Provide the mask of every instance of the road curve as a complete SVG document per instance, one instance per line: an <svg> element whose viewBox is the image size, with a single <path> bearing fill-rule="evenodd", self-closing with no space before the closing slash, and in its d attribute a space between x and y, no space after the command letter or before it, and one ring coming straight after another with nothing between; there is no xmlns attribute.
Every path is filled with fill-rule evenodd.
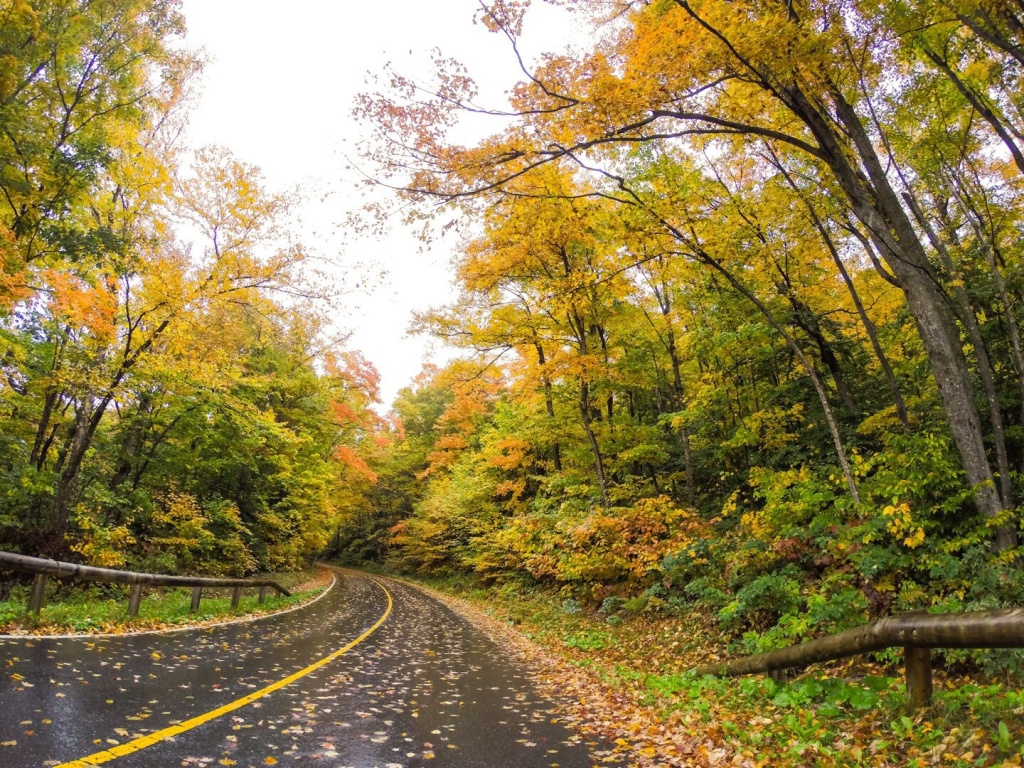
<svg viewBox="0 0 1024 768"><path fill-rule="evenodd" d="M95 638L0 639L0 767L109 765L118 768L174 766L220 766L310 765L337 768L589 768L608 759L608 745L583 742L560 722L556 705L535 692L525 669L509 653L441 603L400 582L348 572L338 574L339 584L324 598L297 611L254 622L171 633Z"/></svg>

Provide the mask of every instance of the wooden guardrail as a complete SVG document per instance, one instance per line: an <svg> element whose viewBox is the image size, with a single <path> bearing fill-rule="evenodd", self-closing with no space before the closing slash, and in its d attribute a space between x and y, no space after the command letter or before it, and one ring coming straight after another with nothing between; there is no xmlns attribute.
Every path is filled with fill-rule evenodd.
<svg viewBox="0 0 1024 768"><path fill-rule="evenodd" d="M738 676L750 674L777 672L894 647L903 647L908 703L912 710L928 704L933 690L931 656L931 648L959 648L972 649L1024 647L1024 608L1016 608L949 614L932 614L921 611L896 614L852 629L785 648L729 661L704 665L694 669L698 675Z"/></svg>
<svg viewBox="0 0 1024 768"><path fill-rule="evenodd" d="M49 577L66 578L113 583L130 584L129 616L137 616L144 587L192 587L191 613L199 610L203 587L233 587L231 607L237 607L242 589L248 587L259 587L259 603L264 603L267 589L271 588L286 596L290 596L290 591L270 579L247 579L177 576L118 570L88 566L0 551L0 569L35 574L27 606L29 611L39 613L44 602L46 584Z"/></svg>

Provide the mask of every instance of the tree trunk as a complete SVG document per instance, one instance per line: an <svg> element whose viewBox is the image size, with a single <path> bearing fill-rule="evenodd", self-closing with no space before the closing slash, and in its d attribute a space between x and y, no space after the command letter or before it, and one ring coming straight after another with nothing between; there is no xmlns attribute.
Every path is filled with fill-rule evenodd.
<svg viewBox="0 0 1024 768"><path fill-rule="evenodd" d="M1017 319L1010 299L1005 280L997 262L993 235L993 242L989 241L981 227L981 217L967 193L954 178L952 186L956 198L965 218L969 222L984 253L1001 302L1011 348L1017 379L1021 426L1024 426L1024 357Z"/></svg>
<svg viewBox="0 0 1024 768"><path fill-rule="evenodd" d="M1013 496L1003 421L991 363L978 321L963 283L962 277L945 245L938 236L915 199L908 191L903 197L938 255L944 267L953 279L953 293L960 312L960 319L967 330L977 359L980 378L988 406L999 472L999 488L1004 508L1012 508Z"/></svg>
<svg viewBox="0 0 1024 768"><path fill-rule="evenodd" d="M831 374L842 403L849 413L857 414L859 410L847 383L836 355L820 326L818 319L808 307L794 295L791 289L786 289L785 294L794 311L794 319L797 325L808 335L818 348L820 358Z"/></svg>
<svg viewBox="0 0 1024 768"><path fill-rule="evenodd" d="M782 336L793 353L800 361L811 380L822 407L825 420L832 439L835 452L852 498L855 504L860 505L859 490L844 448L840 432L829 402L826 391L813 365L791 334L782 326L763 302L759 299L716 259L701 249L698 256L702 261L721 273L738 292L752 302L778 333Z"/></svg>
<svg viewBox="0 0 1024 768"><path fill-rule="evenodd" d="M584 427L592 452L594 464L602 500L602 505L606 508L610 506L605 472L601 452L592 427L592 419L590 413L589 383L582 381L580 387L580 409Z"/></svg>
<svg viewBox="0 0 1024 768"><path fill-rule="evenodd" d="M129 478L141 452L144 433L148 419L145 415L149 406L149 396L143 396L140 400L134 416L131 421L122 445L121 454L117 468L111 476L109 483L109 488L114 491Z"/></svg>
<svg viewBox="0 0 1024 768"><path fill-rule="evenodd" d="M811 221L831 256L850 295L862 324L867 334L873 350L886 378L899 418L905 433L910 431L910 421L908 412L893 370L878 337L877 329L867 312L853 281L827 228L810 201L803 194L777 156L772 152L773 163L786 179L788 184L800 198L808 212ZM874 254L872 250L869 255L874 262Z"/></svg>
<svg viewBox="0 0 1024 768"><path fill-rule="evenodd" d="M544 370L546 359L543 347L534 331L534 344L538 359L538 364L542 372L541 377L544 390L545 403L546 411L553 428L555 423L555 415L552 383ZM555 440L552 446L552 458L555 471L562 472L559 441Z"/></svg>
<svg viewBox="0 0 1024 768"><path fill-rule="evenodd" d="M1002 141L1011 155L1020 173L1024 175L1024 155L1007 128L982 96L973 92L942 58L928 48L924 48L924 54L954 85L961 94L989 125Z"/></svg>
<svg viewBox="0 0 1024 768"><path fill-rule="evenodd" d="M74 432L58 476L56 493L51 507L50 522L50 531L53 536L53 546L60 547L63 543L63 537L67 532L71 509L76 499L78 483L84 457L92 442L102 417L112 398L111 394L103 398L96 403L92 403L92 398L86 395L76 409Z"/></svg>
<svg viewBox="0 0 1024 768"><path fill-rule="evenodd" d="M580 377L580 397L579 404L582 421L592 453L594 465L602 500L602 506L606 508L610 506L606 478L601 451L593 430L591 413L589 383L586 378ZM569 316L570 325L574 330L580 355L586 357L589 352L587 337L587 325L574 309Z"/></svg>
<svg viewBox="0 0 1024 768"><path fill-rule="evenodd" d="M666 313L666 320L668 324L666 343L669 353L673 376L673 385L677 410L681 412L686 409L685 392L682 382L681 371L681 363L675 345L675 334L670 319ZM695 507L695 482L694 471L688 426L684 424L680 430L680 441L683 449L686 477L687 504L691 507Z"/></svg>
<svg viewBox="0 0 1024 768"><path fill-rule="evenodd" d="M980 418L973 397L970 374L955 321L928 261L924 248L890 184L866 131L852 107L839 93L833 93L833 99L839 119L850 135L869 178L865 177L851 165L841 143L830 126L796 87L789 89L793 108L804 120L818 140L822 156L848 199L855 215L865 225L900 284L928 355L954 440L979 512L992 518L1003 510L986 452ZM1003 549L1013 545L1016 537L1011 529L1003 527L995 535L995 547Z"/></svg>

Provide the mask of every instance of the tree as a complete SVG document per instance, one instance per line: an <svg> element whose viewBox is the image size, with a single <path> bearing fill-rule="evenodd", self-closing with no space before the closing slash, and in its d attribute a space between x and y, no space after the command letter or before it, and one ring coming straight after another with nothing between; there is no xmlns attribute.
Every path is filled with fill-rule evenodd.
<svg viewBox="0 0 1024 768"><path fill-rule="evenodd" d="M441 70L439 88L426 93L408 78L394 77L392 97L365 97L357 112L377 124L383 138L376 159L383 175L394 180L414 200L472 201L475 195L511 192L510 187L547 164L572 164L607 182L594 192L629 206L642 197L628 160L631 148L656 145L668 156L685 145L719 154L767 143L786 166L811 163L816 183L838 195L883 258L904 296L926 350L950 428L980 512L996 518L1008 503L995 485L973 389L972 376L940 272L933 266L927 242L901 192L899 170L905 161L892 153L885 125L878 119L879 101L886 88L901 88L906 70L893 52L901 45L886 29L884 15L855 2L813 4L674 0L624 8L625 12L593 51L579 57L551 56L514 90L508 128L470 148L449 146L445 133L461 111L476 111L472 81L459 71ZM522 8L496 5L487 12L488 24L514 44ZM1000 548L1013 543L1013 531L1003 526L996 537Z"/></svg>

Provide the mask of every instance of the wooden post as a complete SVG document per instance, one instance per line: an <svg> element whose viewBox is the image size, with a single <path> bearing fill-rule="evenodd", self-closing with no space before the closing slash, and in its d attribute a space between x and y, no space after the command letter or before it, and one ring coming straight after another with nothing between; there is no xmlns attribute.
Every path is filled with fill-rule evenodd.
<svg viewBox="0 0 1024 768"><path fill-rule="evenodd" d="M202 595L202 586L197 586L192 588L192 597L191 601L190 612L194 613L198 611L200 607L200 603Z"/></svg>
<svg viewBox="0 0 1024 768"><path fill-rule="evenodd" d="M778 685L782 685L786 683L788 679L788 670L784 669L776 669L769 672L769 677Z"/></svg>
<svg viewBox="0 0 1024 768"><path fill-rule="evenodd" d="M259 588L258 600L259 604L263 604L265 600L267 589L268 589L266 585L264 585Z"/></svg>
<svg viewBox="0 0 1024 768"><path fill-rule="evenodd" d="M231 608L233 609L237 608L240 600L241 587L235 586L232 591Z"/></svg>
<svg viewBox="0 0 1024 768"><path fill-rule="evenodd" d="M914 711L923 706L929 706L933 691L931 652L930 648L905 647L904 652L906 675L907 700L910 711Z"/></svg>
<svg viewBox="0 0 1024 768"><path fill-rule="evenodd" d="M38 614L43 606L45 597L45 591L47 580L46 574L40 573L36 573L33 580L29 600L28 607L28 611Z"/></svg>
<svg viewBox="0 0 1024 768"><path fill-rule="evenodd" d="M142 594L143 585L139 583L131 584L129 601L128 614L131 617L136 617L139 611Z"/></svg>

